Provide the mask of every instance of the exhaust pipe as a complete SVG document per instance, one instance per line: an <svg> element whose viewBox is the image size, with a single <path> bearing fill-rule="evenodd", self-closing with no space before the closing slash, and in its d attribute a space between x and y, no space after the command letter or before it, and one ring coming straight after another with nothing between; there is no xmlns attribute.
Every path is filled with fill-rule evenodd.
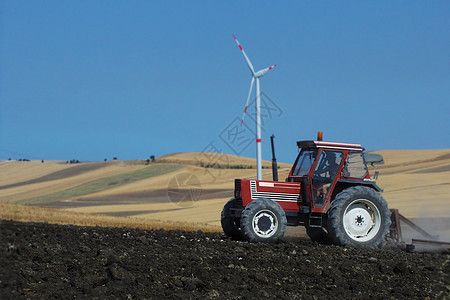
<svg viewBox="0 0 450 300"><path fill-rule="evenodd" d="M271 137L272 159L272 165L273 181L278 181L278 173L277 162L275 156L274 144L274 140L275 136L273 134Z"/></svg>

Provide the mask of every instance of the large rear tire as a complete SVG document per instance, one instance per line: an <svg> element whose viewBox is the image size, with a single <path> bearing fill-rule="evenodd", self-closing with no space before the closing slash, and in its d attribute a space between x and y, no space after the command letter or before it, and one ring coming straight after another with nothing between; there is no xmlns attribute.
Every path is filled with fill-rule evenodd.
<svg viewBox="0 0 450 300"><path fill-rule="evenodd" d="M236 203L235 198L231 198L225 205L221 213L221 222L222 228L224 232L227 236L237 240L243 240L244 238L240 228L240 219L235 217L231 215L231 213L230 209L235 207Z"/></svg>
<svg viewBox="0 0 450 300"><path fill-rule="evenodd" d="M257 242L274 243L282 238L286 230L287 221L285 212L278 203L272 200L264 198L257 199L248 204L242 213L241 222L241 229L245 239L251 242Z"/></svg>
<svg viewBox="0 0 450 300"><path fill-rule="evenodd" d="M331 204L328 214L330 236L333 238L335 243L346 246L377 248L385 243L391 222L390 217L390 212L386 202L380 194L371 188L362 186L355 186L344 190L335 197Z"/></svg>

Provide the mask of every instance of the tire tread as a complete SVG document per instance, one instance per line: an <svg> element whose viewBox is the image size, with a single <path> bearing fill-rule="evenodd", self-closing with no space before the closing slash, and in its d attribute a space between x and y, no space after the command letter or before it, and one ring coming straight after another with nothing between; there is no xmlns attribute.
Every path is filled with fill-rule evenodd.
<svg viewBox="0 0 450 300"><path fill-rule="evenodd" d="M346 189L339 193L331 203L331 205L328 214L330 234L334 242L334 243L346 246L366 247L371 248L377 248L386 242L386 238L388 234L391 223L390 216L390 212L386 202L380 194L371 188L363 186L355 186ZM358 198L363 198L371 200L379 209L381 216L381 226L379 232L372 240L364 242L358 242L350 239L343 228L343 211L348 202L352 199L356 199Z"/></svg>
<svg viewBox="0 0 450 300"><path fill-rule="evenodd" d="M243 234L245 239L251 242L259 242L274 243L279 241L283 236L286 230L287 222L285 211L281 207L278 203L272 200L265 198L261 198L253 201L246 206L242 213L241 222L241 230ZM256 213L263 209L268 209L277 215L279 222L277 231L274 235L269 238L262 238L257 235L253 230L252 221L253 217Z"/></svg>

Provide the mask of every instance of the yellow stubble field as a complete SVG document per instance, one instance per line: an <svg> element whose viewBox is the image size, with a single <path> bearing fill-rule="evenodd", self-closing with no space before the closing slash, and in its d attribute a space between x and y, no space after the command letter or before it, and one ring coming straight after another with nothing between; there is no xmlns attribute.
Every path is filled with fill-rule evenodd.
<svg viewBox="0 0 450 300"><path fill-rule="evenodd" d="M58 203L37 205L43 207L55 207L66 214L97 216L112 218L124 218L136 223L149 222L192 222L220 230L220 213L224 204L233 194L234 178L256 178L256 170L243 168L236 169L205 167L204 153L178 153L158 158L159 162L183 164L180 168L171 172L132 182L93 193L62 200ZM398 208L403 215L414 218L448 218L450 211L450 148L439 150L393 150L375 151L384 157L385 165L369 167L372 176L375 171L380 173L377 183L384 191L382 195L388 202L390 208ZM127 162L110 162L103 166L94 168L76 175L58 178L47 177L47 181L41 182L37 179L57 173L73 167L59 162L7 162L0 165L0 202L9 203L31 197L43 195L51 191L62 190L97 179L142 169L146 165ZM254 159L228 155L226 159L228 166L254 166ZM290 164L279 164L279 180L286 178L290 169ZM263 179L271 180L271 162L264 161ZM10 185L33 180L38 182L3 189L1 186ZM0 217L6 216L2 211Z"/></svg>

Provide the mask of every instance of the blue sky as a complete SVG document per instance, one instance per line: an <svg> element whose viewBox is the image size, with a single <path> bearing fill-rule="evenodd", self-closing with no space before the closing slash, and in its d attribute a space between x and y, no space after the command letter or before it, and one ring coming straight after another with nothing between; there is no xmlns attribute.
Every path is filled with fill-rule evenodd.
<svg viewBox="0 0 450 300"><path fill-rule="evenodd" d="M297 154L296 140L315 139L317 130L324 131L324 140L360 143L368 150L397 149L431 149L450 148L450 33L450 1L287 1L280 3L264 1L200 1L8 1L0 0L0 158L56 159L97 161L116 156L120 159L140 159L177 152L212 151L255 157L253 104L242 128L237 126L245 104L251 77L243 57L231 35L235 33L257 70L278 64L260 80L264 100L262 146L264 159L271 160L270 135L275 134L278 161L292 162Z"/></svg>

